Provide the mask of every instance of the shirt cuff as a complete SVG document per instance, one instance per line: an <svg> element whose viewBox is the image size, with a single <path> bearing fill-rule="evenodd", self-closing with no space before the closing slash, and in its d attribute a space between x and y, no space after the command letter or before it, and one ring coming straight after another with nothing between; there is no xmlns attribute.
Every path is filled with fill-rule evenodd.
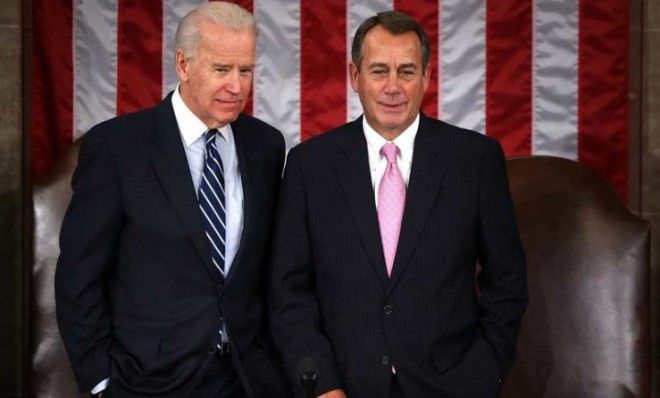
<svg viewBox="0 0 660 398"><path fill-rule="evenodd" d="M95 395L106 389L108 387L110 379L108 378L106 378L99 383L92 389L90 393L93 395Z"/></svg>

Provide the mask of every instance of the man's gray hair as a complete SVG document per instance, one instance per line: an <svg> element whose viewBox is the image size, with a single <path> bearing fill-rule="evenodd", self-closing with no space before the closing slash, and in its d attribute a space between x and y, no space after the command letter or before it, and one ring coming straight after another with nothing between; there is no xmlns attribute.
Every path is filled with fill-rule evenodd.
<svg viewBox="0 0 660 398"><path fill-rule="evenodd" d="M396 11L383 11L367 19L358 27L353 40L351 53L353 62L359 70L363 56L363 43L368 31L377 26L381 26L393 35L398 35L410 32L414 32L420 40L422 60L422 69L425 70L429 62L431 47L429 39L422 26L415 20L406 14Z"/></svg>
<svg viewBox="0 0 660 398"><path fill-rule="evenodd" d="M248 11L238 5L226 2L209 2L198 7L189 12L180 22L178 26L175 38L175 50L181 50L184 54L185 58L189 59L194 57L196 53L199 36L199 31L201 23L205 21L213 23L221 27L236 31L252 30L256 35L257 30L254 16Z"/></svg>

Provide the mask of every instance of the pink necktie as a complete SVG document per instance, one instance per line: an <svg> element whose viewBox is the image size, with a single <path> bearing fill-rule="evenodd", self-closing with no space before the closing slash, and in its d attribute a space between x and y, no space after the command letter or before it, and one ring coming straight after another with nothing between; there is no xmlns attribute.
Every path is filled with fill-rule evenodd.
<svg viewBox="0 0 660 398"><path fill-rule="evenodd" d="M398 149L396 145L392 143L388 143L382 146L380 153L387 159L387 167L379 185L378 206L377 204L379 224L383 249L388 276L391 275L394 260L399 238L405 201L405 184L397 164L397 155Z"/></svg>

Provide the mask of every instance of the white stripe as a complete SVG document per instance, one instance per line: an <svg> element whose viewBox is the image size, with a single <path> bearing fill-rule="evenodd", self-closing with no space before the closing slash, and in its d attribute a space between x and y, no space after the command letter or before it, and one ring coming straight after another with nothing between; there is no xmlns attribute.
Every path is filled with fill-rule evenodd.
<svg viewBox="0 0 660 398"><path fill-rule="evenodd" d="M226 231L227 229L225 223L218 213L217 212L214 205L211 202L205 193L203 189L200 189L200 192L205 201L207 202L217 218L220 222L225 230ZM211 192L215 194L213 190L211 188ZM222 203L220 203L221 205L222 207ZM217 199L217 194L216 197Z"/></svg>
<svg viewBox="0 0 660 398"><path fill-rule="evenodd" d="M442 41L440 58L442 71L440 89L440 96L443 119L450 123L481 132L485 132L485 85L486 67L485 2L481 0L442 0L442 20L440 24Z"/></svg>
<svg viewBox="0 0 660 398"><path fill-rule="evenodd" d="M362 114L363 110L357 94L351 87L350 76L348 65L352 60L351 51L353 38L358 27L365 20L379 12L393 9L393 0L374 0L367 2L360 0L347 0L347 38L346 42L347 48L347 60L346 64L347 82L347 121L354 120Z"/></svg>
<svg viewBox="0 0 660 398"><path fill-rule="evenodd" d="M219 185L223 195L224 196L226 197L224 188L224 184L220 182L219 178L217 176L212 168L207 164L205 164L205 168L209 170L209 171L213 176L215 180L218 184ZM218 161L212 158L216 163L217 165ZM208 184L208 179L207 182Z"/></svg>
<svg viewBox="0 0 660 398"><path fill-rule="evenodd" d="M214 148L215 154L211 154L211 158L216 164L219 168L222 174L223 173L224 175L224 167L221 161L219 159L218 161L219 155L219 154L217 150L214 145ZM225 184L220 184L223 185Z"/></svg>
<svg viewBox="0 0 660 398"><path fill-rule="evenodd" d="M174 43L176 30L179 22L188 12L199 5L204 4L206 0L163 0L163 20L162 73L162 88L163 96L173 90L178 82L178 76L174 67Z"/></svg>
<svg viewBox="0 0 660 398"><path fill-rule="evenodd" d="M210 172L213 176L215 180L218 184L221 190L222 190L223 196L225 196L226 197L224 189L224 185L219 179L211 167L207 165L206 167Z"/></svg>
<svg viewBox="0 0 660 398"><path fill-rule="evenodd" d="M539 0L534 2L534 20L533 33L534 37L533 56L533 112L532 153L557 156L577 160L578 112L578 15L579 4L577 0L556 1L550 0Z"/></svg>
<svg viewBox="0 0 660 398"><path fill-rule="evenodd" d="M216 267L223 277L225 276L224 270L220 266L213 257L211 259L215 267ZM224 262L224 257L223 260Z"/></svg>
<svg viewBox="0 0 660 398"><path fill-rule="evenodd" d="M209 231L205 231L206 237L207 235L207 240L211 243L213 247L218 253L223 260L224 262L224 257L221 251L219 250L214 241L210 236L211 235L207 232Z"/></svg>
<svg viewBox="0 0 660 398"><path fill-rule="evenodd" d="M73 55L74 61L73 96L73 135L74 139L81 136L94 125L104 120L114 117L116 113L117 55L117 2L113 0L99 0L95 1L75 0L73 12Z"/></svg>
<svg viewBox="0 0 660 398"><path fill-rule="evenodd" d="M212 221L206 212L203 207L200 206L201 209L203 214L213 229L215 233L225 246L226 246L224 238L221 235L217 229L215 225ZM217 220L220 221L222 220Z"/></svg>
<svg viewBox="0 0 660 398"><path fill-rule="evenodd" d="M255 77L254 86L254 115L281 130L285 138L287 149L300 142L300 92L301 88L300 77L300 6L298 1L282 0L255 0L253 6L259 29L259 34L257 40Z"/></svg>

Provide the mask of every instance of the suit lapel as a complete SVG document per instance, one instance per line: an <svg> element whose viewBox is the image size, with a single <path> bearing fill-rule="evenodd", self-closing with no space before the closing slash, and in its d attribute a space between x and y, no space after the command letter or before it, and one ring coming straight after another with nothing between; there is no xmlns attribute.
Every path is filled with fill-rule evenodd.
<svg viewBox="0 0 660 398"><path fill-rule="evenodd" d="M253 167L256 164L254 159L248 159L251 153L248 149L252 144L250 135L245 132L244 124L241 123L243 116L239 114L239 117L231 126L237 153L239 171L241 176L241 182L243 193L243 225L238 249L226 278L226 283L230 282L244 255L245 240L249 232L248 228L251 224L252 212L252 206L255 193L253 191L255 186L252 182L255 177Z"/></svg>
<svg viewBox="0 0 660 398"><path fill-rule="evenodd" d="M200 216L198 203L177 124L172 107L170 93L157 108L157 125L153 136L156 148L152 158L152 163L158 177L176 212L187 234L191 240L202 262L216 281L218 277L210 262L210 253Z"/></svg>
<svg viewBox="0 0 660 398"><path fill-rule="evenodd" d="M371 260L372 265L384 288L388 282L380 235L368 160L368 151L361 125L362 117L349 124L340 145L343 156L338 157L336 168L341 186L355 220L361 238Z"/></svg>
<svg viewBox="0 0 660 398"><path fill-rule="evenodd" d="M406 194L406 200L400 235L392 273L387 289L387 294L390 293L407 266L410 258L428 215L437 199L438 193L443 180L446 167L446 157L441 156L449 143L440 130L432 125L432 120L421 113L419 128L415 139L410 178Z"/></svg>

